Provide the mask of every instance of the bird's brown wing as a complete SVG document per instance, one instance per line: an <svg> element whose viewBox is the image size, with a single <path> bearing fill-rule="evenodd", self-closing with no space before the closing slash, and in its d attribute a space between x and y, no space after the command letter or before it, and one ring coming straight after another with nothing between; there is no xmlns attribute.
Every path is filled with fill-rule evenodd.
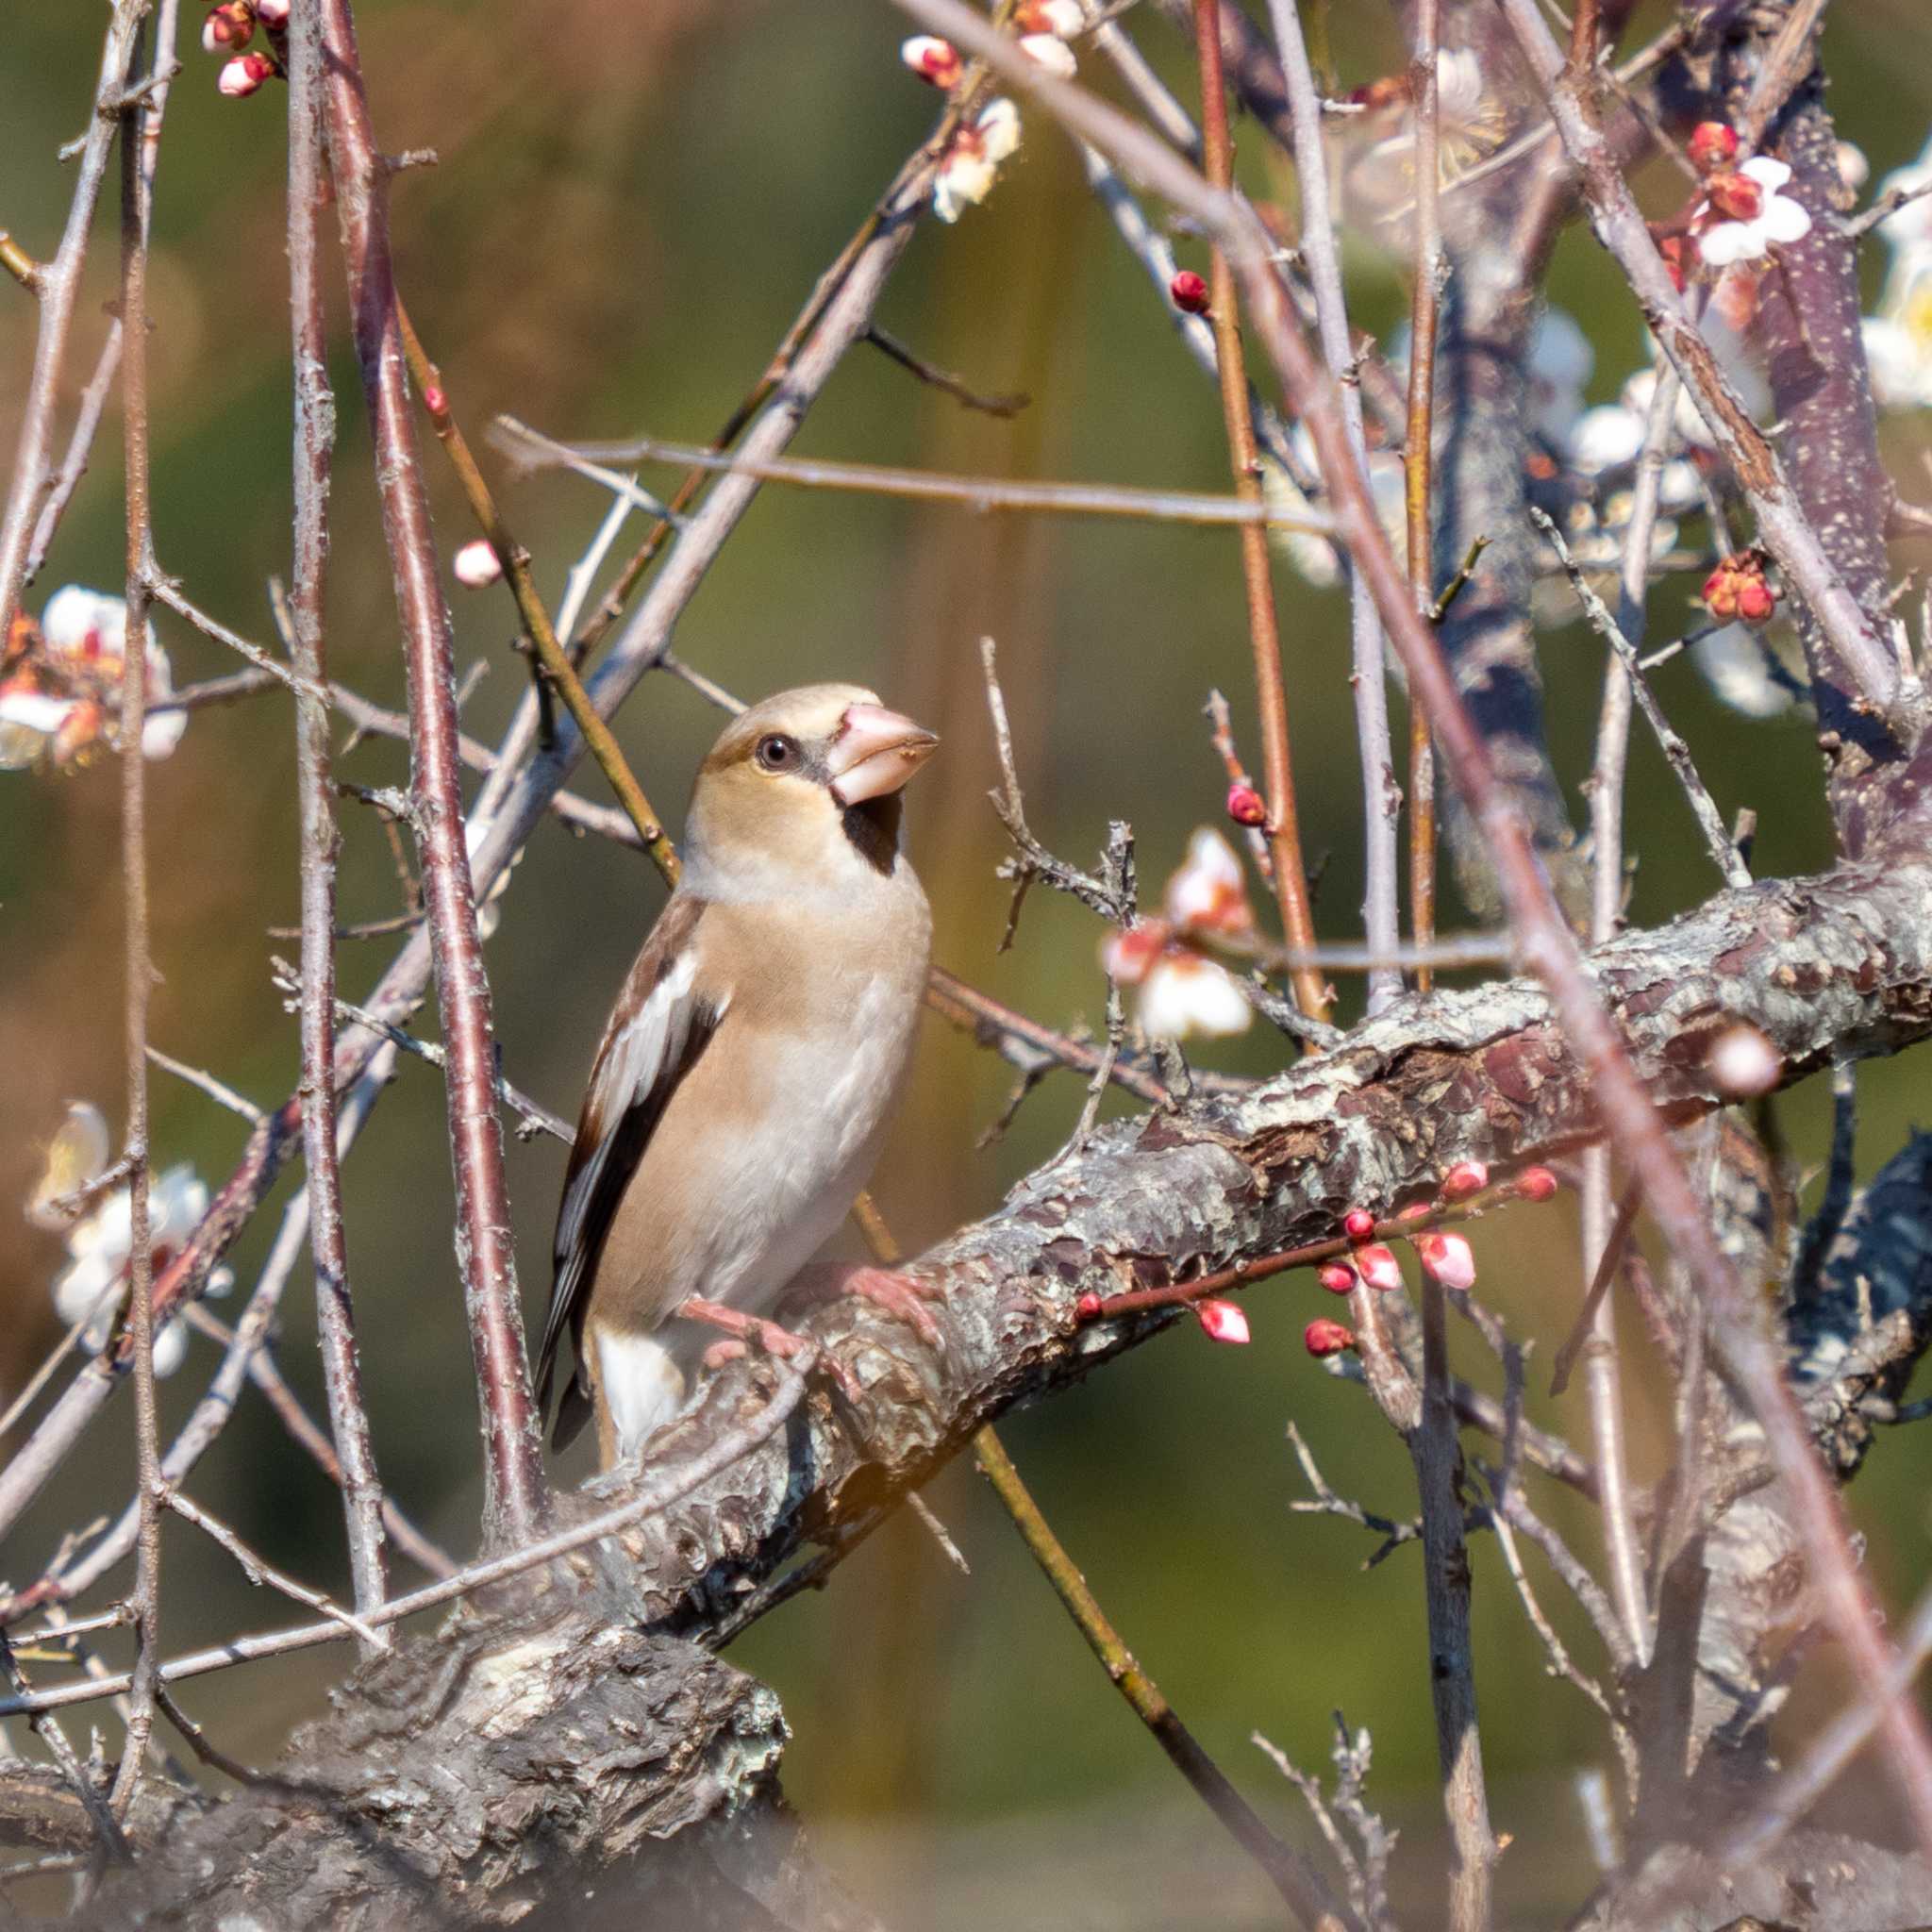
<svg viewBox="0 0 1932 1932"><path fill-rule="evenodd" d="M598 1049L565 1179L554 1244L554 1283L539 1360L539 1409L547 1407L558 1346L568 1325L577 1364L559 1404L554 1444L561 1449L576 1435L591 1408L582 1334L591 1288L612 1220L668 1103L717 1031L724 1007L695 991L697 930L707 902L680 892L667 904L633 966Z"/></svg>

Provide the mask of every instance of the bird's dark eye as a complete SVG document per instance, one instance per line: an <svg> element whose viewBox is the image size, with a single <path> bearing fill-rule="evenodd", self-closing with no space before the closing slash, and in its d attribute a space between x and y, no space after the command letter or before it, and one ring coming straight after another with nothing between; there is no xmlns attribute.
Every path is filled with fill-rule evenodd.
<svg viewBox="0 0 1932 1932"><path fill-rule="evenodd" d="M780 772L792 768L800 758L798 741L785 734L770 734L759 740L756 747L755 755L760 767L769 772Z"/></svg>

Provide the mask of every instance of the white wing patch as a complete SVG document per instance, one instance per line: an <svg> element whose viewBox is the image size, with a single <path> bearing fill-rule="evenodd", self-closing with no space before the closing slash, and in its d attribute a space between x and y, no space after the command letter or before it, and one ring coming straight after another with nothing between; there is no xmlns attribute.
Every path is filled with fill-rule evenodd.
<svg viewBox="0 0 1932 1932"><path fill-rule="evenodd" d="M637 1013L617 1035L596 1075L591 1097L593 1109L605 1131L575 1177L561 1210L556 1239L556 1253L559 1258L580 1254L586 1215L608 1161L615 1132L627 1110L644 1100L681 1054L691 1018L688 999L698 964L694 949L687 949L659 981ZM716 1008L721 1018L726 1002Z"/></svg>

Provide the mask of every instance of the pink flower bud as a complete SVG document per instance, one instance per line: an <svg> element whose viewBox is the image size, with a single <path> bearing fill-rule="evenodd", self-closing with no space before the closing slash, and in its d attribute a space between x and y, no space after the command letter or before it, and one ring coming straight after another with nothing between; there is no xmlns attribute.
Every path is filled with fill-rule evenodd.
<svg viewBox="0 0 1932 1932"><path fill-rule="evenodd" d="M1236 823L1252 828L1266 825L1268 814L1266 804L1258 792L1250 785L1237 782L1230 785L1226 800L1227 815Z"/></svg>
<svg viewBox="0 0 1932 1932"><path fill-rule="evenodd" d="M1441 1188L1441 1198L1453 1201L1466 1199L1485 1189L1489 1183L1489 1170L1484 1162L1465 1159L1453 1164L1443 1176Z"/></svg>
<svg viewBox="0 0 1932 1932"><path fill-rule="evenodd" d="M1398 1222L1410 1223L1428 1219L1436 1211L1429 1203L1416 1202L1408 1205L1400 1209L1396 1217Z"/></svg>
<svg viewBox="0 0 1932 1932"><path fill-rule="evenodd" d="M1304 1335L1305 1346L1308 1354L1317 1358L1326 1357L1356 1348L1355 1333L1345 1324L1327 1318L1317 1318L1307 1323Z"/></svg>
<svg viewBox="0 0 1932 1932"><path fill-rule="evenodd" d="M1367 1240L1374 1233L1375 1218L1365 1208L1356 1208L1348 1210L1343 1217L1343 1230L1350 1241L1359 1242Z"/></svg>
<svg viewBox="0 0 1932 1932"><path fill-rule="evenodd" d="M1352 1291L1357 1282L1356 1270L1346 1262L1324 1263L1318 1271L1318 1282L1322 1288L1332 1293L1344 1295Z"/></svg>
<svg viewBox="0 0 1932 1932"><path fill-rule="evenodd" d="M1736 159L1740 147L1738 135L1728 125L1714 120L1697 124L1689 140L1688 151L1691 160L1701 173L1727 166Z"/></svg>
<svg viewBox="0 0 1932 1932"><path fill-rule="evenodd" d="M261 25L270 30L280 31L287 27L291 10L291 0L254 0L255 12Z"/></svg>
<svg viewBox="0 0 1932 1932"><path fill-rule="evenodd" d="M1239 1345L1249 1343L1251 1338L1248 1322L1243 1311L1235 1304L1225 1300L1209 1298L1197 1303L1195 1311L1202 1329L1212 1340L1218 1342Z"/></svg>
<svg viewBox="0 0 1932 1932"><path fill-rule="evenodd" d="M1202 315L1208 313L1209 303L1208 285L1199 274L1190 270L1179 270L1171 280L1169 290L1170 296L1175 307L1188 314Z"/></svg>
<svg viewBox="0 0 1932 1932"><path fill-rule="evenodd" d="M252 53L231 59L225 64L218 78L218 91L225 97L238 99L246 97L258 90L275 72L275 64L267 56Z"/></svg>
<svg viewBox="0 0 1932 1932"><path fill-rule="evenodd" d="M1101 1297L1094 1291L1085 1291L1077 1298L1074 1307L1075 1317L1083 1322L1098 1318L1101 1310Z"/></svg>
<svg viewBox="0 0 1932 1932"><path fill-rule="evenodd" d="M1755 1026L1740 1022L1725 1030L1715 1042L1708 1057L1707 1069L1714 1086L1726 1097L1736 1099L1753 1097L1769 1091L1777 1085L1782 1072L1782 1059L1769 1039Z"/></svg>
<svg viewBox="0 0 1932 1932"><path fill-rule="evenodd" d="M423 392L423 399L425 409L435 418L447 414L448 405L446 393L437 385L432 384L425 387Z"/></svg>
<svg viewBox="0 0 1932 1932"><path fill-rule="evenodd" d="M1761 578L1745 578L1739 584L1736 596L1737 615L1746 623L1758 624L1768 621L1774 614L1777 593Z"/></svg>
<svg viewBox="0 0 1932 1932"><path fill-rule="evenodd" d="M206 16L202 32L202 43L206 54L217 55L244 48L253 37L257 15L246 0L224 0Z"/></svg>
<svg viewBox="0 0 1932 1932"><path fill-rule="evenodd" d="M900 51L902 61L911 72L933 86L949 91L958 84L963 72L963 62L956 48L947 41L930 34L910 37L903 42Z"/></svg>
<svg viewBox="0 0 1932 1932"><path fill-rule="evenodd" d="M1764 190L1761 184L1750 175L1737 172L1725 172L1711 175L1705 187L1711 206L1727 218L1741 222L1755 222L1763 212Z"/></svg>
<svg viewBox="0 0 1932 1932"><path fill-rule="evenodd" d="M1413 1243L1419 1257L1431 1276L1444 1288L1460 1291L1472 1288L1477 1275L1472 1249L1466 1238L1454 1232L1433 1231L1419 1236Z"/></svg>
<svg viewBox="0 0 1932 1932"><path fill-rule="evenodd" d="M503 575L502 564L493 547L487 539L476 539L463 545L456 554L452 566L453 574L458 582L468 588L481 588L498 580Z"/></svg>
<svg viewBox="0 0 1932 1932"><path fill-rule="evenodd" d="M1523 1171L1516 1179L1516 1190L1523 1198L1536 1202L1545 1202L1553 1198L1558 1191L1559 1183L1552 1171L1542 1166L1532 1166Z"/></svg>
<svg viewBox="0 0 1932 1932"><path fill-rule="evenodd" d="M1357 1249L1355 1256L1356 1266L1368 1288L1382 1291L1399 1289L1404 1283L1399 1264L1392 1251L1386 1244L1374 1243Z"/></svg>

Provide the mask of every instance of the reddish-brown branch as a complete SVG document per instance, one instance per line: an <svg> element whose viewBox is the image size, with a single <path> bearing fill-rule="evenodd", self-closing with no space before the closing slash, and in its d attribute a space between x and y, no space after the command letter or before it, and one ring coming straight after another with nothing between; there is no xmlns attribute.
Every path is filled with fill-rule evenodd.
<svg viewBox="0 0 1932 1932"><path fill-rule="evenodd" d="M1443 267L1440 221L1439 0L1419 0L1415 19L1415 45L1409 72L1415 126L1416 195L1406 447L1405 495L1407 568L1419 608L1427 614L1436 608L1432 504L1435 382ZM1409 708L1409 879L1413 941L1419 951L1434 941L1437 832L1433 751L1426 712L1413 702ZM1428 991L1434 974L1425 965L1417 971L1416 989Z"/></svg>
<svg viewBox="0 0 1932 1932"><path fill-rule="evenodd" d="M525 1352L495 1089L491 1001L477 932L475 892L464 833L452 641L407 385L388 233L386 170L370 123L349 0L322 0L330 149L355 325L408 673L413 802L447 1062L445 1074L457 1211L457 1242L486 1433L486 1539L495 1547L535 1536L546 1513L541 1440Z"/></svg>
<svg viewBox="0 0 1932 1932"><path fill-rule="evenodd" d="M334 1079L336 863L340 843L331 789L329 708L320 696L296 695L297 773L301 842L302 974L300 1003L302 1122L320 1342L332 1434L340 1466L356 1607L365 1614L387 1597L382 1493L361 1387L343 1226ZM312 8L293 10L287 34L290 101L288 222L294 391L293 542L288 643L295 673L317 691L326 682L325 592L329 546L328 509L336 403L328 381L326 327L320 267L320 215L326 191L321 25Z"/></svg>
<svg viewBox="0 0 1932 1932"><path fill-rule="evenodd" d="M1315 944L1294 793L1286 692L1267 540L1258 525L1243 525L1240 537L1252 658L1256 681L1274 884L1288 945L1306 950ZM1244 502L1260 503L1261 486L1234 278L1224 249L1215 247L1211 264L1210 305L1234 490ZM1201 73L1204 164L1209 179L1225 192L1231 182L1232 162L1217 0L1193 0L1197 57ZM1290 975L1297 1003L1307 1018L1325 1021L1331 1005L1322 974L1304 966Z"/></svg>

